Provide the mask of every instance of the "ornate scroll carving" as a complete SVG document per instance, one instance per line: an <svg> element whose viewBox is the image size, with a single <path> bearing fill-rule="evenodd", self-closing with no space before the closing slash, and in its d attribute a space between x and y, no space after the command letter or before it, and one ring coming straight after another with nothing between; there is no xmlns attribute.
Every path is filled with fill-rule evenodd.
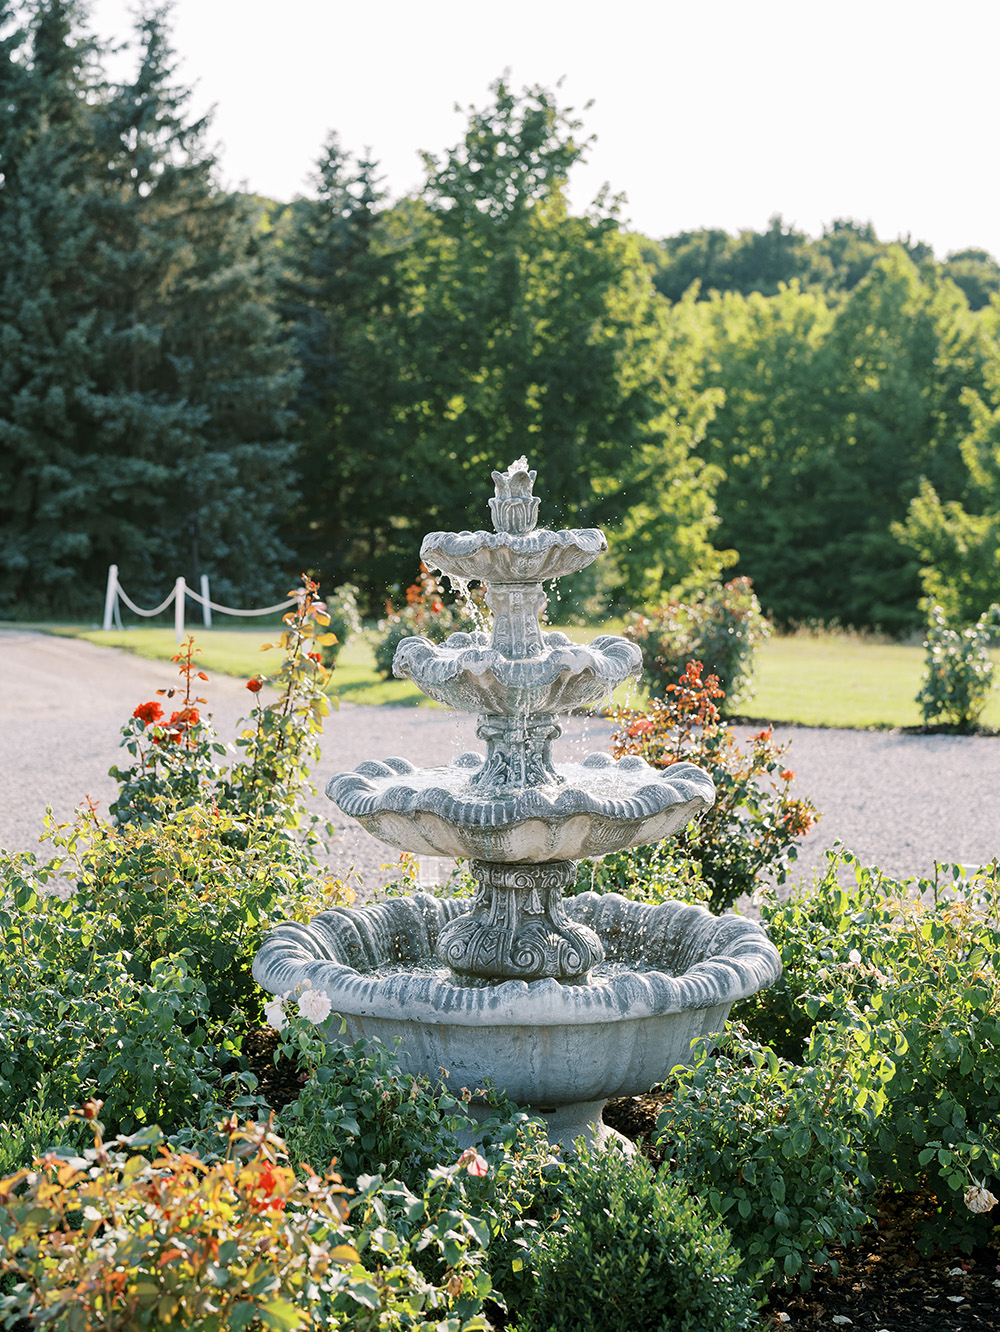
<svg viewBox="0 0 1000 1332"><path fill-rule="evenodd" d="M471 913L455 918L440 934L436 956L456 973L496 980L553 978L563 981L583 981L604 956L603 946L593 929L569 919L562 900L563 888L575 878L575 862L560 861L531 865L506 865L476 860L471 867L478 886Z"/></svg>

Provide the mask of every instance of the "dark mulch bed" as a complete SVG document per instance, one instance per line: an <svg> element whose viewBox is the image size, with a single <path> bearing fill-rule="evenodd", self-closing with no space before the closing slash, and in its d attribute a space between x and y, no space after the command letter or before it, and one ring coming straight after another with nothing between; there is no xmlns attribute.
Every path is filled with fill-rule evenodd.
<svg viewBox="0 0 1000 1332"><path fill-rule="evenodd" d="M303 1078L292 1061L282 1056L275 1065L274 1055L278 1045L278 1033L270 1026L250 1031L243 1045L243 1052L249 1063L250 1069L258 1079L258 1090L272 1109L278 1112L287 1104L297 1098L302 1089Z"/></svg>
<svg viewBox="0 0 1000 1332"><path fill-rule="evenodd" d="M918 1226L933 1204L932 1198L887 1193L878 1200L877 1222L865 1230L858 1245L836 1253L841 1269L835 1277L828 1267L815 1271L811 1288L804 1293L797 1285L772 1292L768 1313L771 1326L794 1332L851 1332L965 1332L976 1329L1000 1332L1000 1252L995 1248L983 1248L968 1256L956 1254L922 1258L915 1249ZM267 1027L252 1033L243 1047L267 1103L277 1110L297 1096L303 1083L293 1064L284 1058L273 1064L278 1034ZM604 1111L605 1122L637 1143L652 1160L657 1159L649 1144L665 1097L664 1092L610 1101Z"/></svg>

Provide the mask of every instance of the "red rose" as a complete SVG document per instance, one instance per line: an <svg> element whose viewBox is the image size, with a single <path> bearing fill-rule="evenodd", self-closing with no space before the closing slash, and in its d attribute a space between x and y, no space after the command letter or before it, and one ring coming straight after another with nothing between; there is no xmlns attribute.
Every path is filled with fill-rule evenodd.
<svg viewBox="0 0 1000 1332"><path fill-rule="evenodd" d="M161 705L155 701L150 701L137 706L132 715L143 722L147 725L155 724L163 715L163 711Z"/></svg>
<svg viewBox="0 0 1000 1332"><path fill-rule="evenodd" d="M780 778L784 781L789 782L794 779L795 773L789 769L785 769L780 772Z"/></svg>
<svg viewBox="0 0 1000 1332"><path fill-rule="evenodd" d="M251 679L246 683L246 688L253 693L257 693L261 690L263 683L261 679Z"/></svg>

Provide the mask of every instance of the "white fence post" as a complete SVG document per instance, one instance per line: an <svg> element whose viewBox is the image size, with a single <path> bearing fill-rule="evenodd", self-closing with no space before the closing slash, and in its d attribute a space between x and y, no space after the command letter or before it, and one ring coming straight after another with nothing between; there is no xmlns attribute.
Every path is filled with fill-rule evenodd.
<svg viewBox="0 0 1000 1332"><path fill-rule="evenodd" d="M112 627L114 611L117 599L117 582L118 568L117 564L110 564L108 574L103 624L103 629L108 632Z"/></svg>
<svg viewBox="0 0 1000 1332"><path fill-rule="evenodd" d="M184 636L184 627L186 588L185 578L181 576L176 579L174 593L175 608L174 612L175 622L175 640L177 644L181 644Z"/></svg>
<svg viewBox="0 0 1000 1332"><path fill-rule="evenodd" d="M210 603L209 578L205 573L200 576L200 585L202 598L203 622L205 628L212 628L212 619Z"/></svg>

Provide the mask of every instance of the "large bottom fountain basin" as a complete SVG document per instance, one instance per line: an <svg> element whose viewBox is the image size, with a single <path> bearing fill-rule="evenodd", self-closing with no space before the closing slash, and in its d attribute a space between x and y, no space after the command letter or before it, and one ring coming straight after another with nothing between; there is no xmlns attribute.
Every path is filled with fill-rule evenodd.
<svg viewBox="0 0 1000 1332"><path fill-rule="evenodd" d="M605 1101L613 1097L645 1093L665 1078L673 1067L689 1064L691 1043L696 1037L716 1034L723 1029L731 1005L727 1003L703 1010L623 1020L594 1027L576 1025L532 1026L455 1026L354 1015L347 1017L347 1029L342 1035L339 1020L332 1024L330 1038L348 1044L360 1038L376 1038L391 1048L398 1039L397 1056L403 1073L435 1077L444 1074L453 1093L465 1089L479 1096L490 1085L502 1090L515 1102L542 1111L580 1102Z"/></svg>
<svg viewBox="0 0 1000 1332"><path fill-rule="evenodd" d="M585 983L563 983L550 979L465 985L434 960L437 937L446 924L471 906L468 899L441 900L422 893L354 911L338 909L324 913L308 925L290 923L273 930L255 960L252 974L264 988L281 995L307 984L328 994L338 1016L327 1025L329 1039L347 1043L374 1036L390 1047L399 1042L397 1053L404 1071L436 1078L446 1069L451 1087L475 1092L491 1083L517 1101L540 1109L645 1092L690 1058L691 1040L721 1031L733 1002L773 983L781 973L780 958L759 925L737 916L714 917L705 908L672 902L650 907L612 894L585 893L566 902L567 914L596 931L605 947L606 963Z"/></svg>

